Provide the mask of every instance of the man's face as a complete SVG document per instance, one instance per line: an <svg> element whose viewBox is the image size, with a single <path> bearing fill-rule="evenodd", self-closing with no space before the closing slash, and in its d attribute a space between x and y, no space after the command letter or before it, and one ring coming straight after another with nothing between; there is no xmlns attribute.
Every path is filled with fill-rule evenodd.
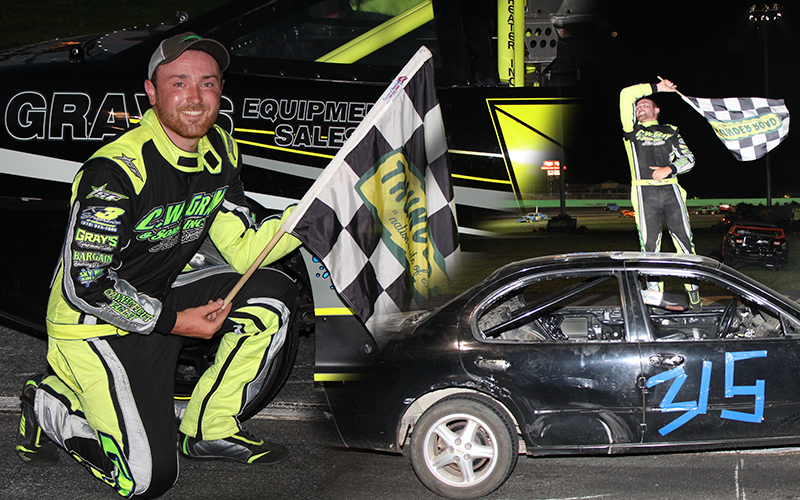
<svg viewBox="0 0 800 500"><path fill-rule="evenodd" d="M652 100L644 98L637 102L635 110L637 120L641 123L656 120L658 116L659 109Z"/></svg>
<svg viewBox="0 0 800 500"><path fill-rule="evenodd" d="M172 62L159 66L154 74L155 84L148 79L144 84L151 104L170 139L179 147L188 151L194 151L200 138L204 136L217 120L223 83L218 64L210 54L195 50L188 50Z"/></svg>

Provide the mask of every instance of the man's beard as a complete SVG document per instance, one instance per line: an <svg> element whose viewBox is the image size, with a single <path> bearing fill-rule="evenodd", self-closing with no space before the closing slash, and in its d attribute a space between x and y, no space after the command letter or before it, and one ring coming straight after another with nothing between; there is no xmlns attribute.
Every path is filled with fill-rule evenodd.
<svg viewBox="0 0 800 500"><path fill-rule="evenodd" d="M212 112L206 107L193 108L191 107L184 107L179 109L167 110L157 104L154 106L158 117L163 126L171 130L184 138L191 139L199 139L206 135L216 121L218 115L218 111ZM209 111L205 115L203 120L190 123L183 121L181 113L182 110L200 110L203 109Z"/></svg>

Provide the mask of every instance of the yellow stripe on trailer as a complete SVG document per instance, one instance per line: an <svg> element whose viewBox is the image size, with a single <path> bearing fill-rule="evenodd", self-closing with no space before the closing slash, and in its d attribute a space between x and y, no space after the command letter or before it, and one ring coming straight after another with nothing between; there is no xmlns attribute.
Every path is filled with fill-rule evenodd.
<svg viewBox="0 0 800 500"><path fill-rule="evenodd" d="M307 156L311 156L323 158L330 159L334 158L334 155L327 154L301 150L265 144L257 142L243 140L237 138L236 141L238 144L249 145L262 148L270 149L292 153Z"/></svg>
<svg viewBox="0 0 800 500"><path fill-rule="evenodd" d="M484 178L457 174L451 174L451 177L466 180L479 181L477 182L495 183L509 185L513 183L509 180Z"/></svg>
<svg viewBox="0 0 800 500"><path fill-rule="evenodd" d="M365 374L353 373L314 373L314 382L345 382L361 380L365 378Z"/></svg>
<svg viewBox="0 0 800 500"><path fill-rule="evenodd" d="M418 5L388 20L356 38L317 59L316 62L347 64L354 63L429 22L433 20L434 14L431 0L426 0Z"/></svg>
<svg viewBox="0 0 800 500"><path fill-rule="evenodd" d="M354 316L355 314L351 308L347 307L331 307L329 308L315 308L315 316Z"/></svg>

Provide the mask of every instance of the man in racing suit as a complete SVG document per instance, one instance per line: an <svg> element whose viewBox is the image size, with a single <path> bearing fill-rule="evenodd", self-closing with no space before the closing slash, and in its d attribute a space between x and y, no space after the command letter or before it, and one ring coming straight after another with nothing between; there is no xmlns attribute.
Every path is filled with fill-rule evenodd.
<svg viewBox="0 0 800 500"><path fill-rule="evenodd" d="M694 156L685 144L676 126L658 123L660 110L651 95L658 92L677 92L676 84L668 80L662 80L656 84L638 84L623 89L620 94L620 113L623 129L623 136L632 176L632 201L642 252L659 252L661 246L662 226L666 224L678 253L695 253L688 213L685 205L686 193L677 181L676 175L688 172L694 165ZM694 309L700 306L700 299L696 285L686 284L690 305ZM650 281L647 288L657 291L664 285Z"/></svg>
<svg viewBox="0 0 800 500"><path fill-rule="evenodd" d="M275 353L281 349L296 306L297 287L287 275L270 268L259 269L225 308L222 300L278 230L282 219L269 219L257 226L251 217L240 178L241 158L235 140L215 124L229 55L220 43L188 33L164 40L151 59L145 87L152 107L137 126L102 148L82 166L73 183L70 214L64 246L51 291L47 314L48 361L55 375L36 377L26 383L22 398L23 413L16 448L22 460L50 464L58 458L53 441L122 495L149 498L161 495L176 482L178 471L178 435L180 452L191 457L230 458L248 463L277 463L289 455L283 446L259 440L242 431L238 417L261 391ZM209 339L213 336L220 340L215 362L199 379L178 429L173 405L173 387L178 354L187 338ZM183 272L207 235L229 264ZM299 240L284 234L271 254L267 264L298 248Z"/></svg>

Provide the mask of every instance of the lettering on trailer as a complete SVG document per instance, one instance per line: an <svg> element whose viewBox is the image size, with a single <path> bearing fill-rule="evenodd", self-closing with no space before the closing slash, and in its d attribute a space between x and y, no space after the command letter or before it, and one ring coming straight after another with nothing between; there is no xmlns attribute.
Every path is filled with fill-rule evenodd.
<svg viewBox="0 0 800 500"><path fill-rule="evenodd" d="M25 91L17 94L10 99L6 105L4 116L5 129L9 136L20 141L42 140L55 141L69 140L80 141L102 141L114 136L131 127L131 117L141 117L150 106L147 95L143 93L130 94L110 92L103 96L98 106L94 106L90 95L83 92L54 92L48 98L42 93L34 91ZM233 128L233 102L223 95L217 123L232 134Z"/></svg>
<svg viewBox="0 0 800 500"><path fill-rule="evenodd" d="M10 137L20 141L104 141L131 127L131 118L141 117L150 106L147 95L143 93L130 94L114 92L106 93L95 107L91 94L83 92L54 92L49 96L37 91L24 91L13 96L6 105L4 114L6 131ZM245 98L242 103L241 118L268 121L272 130L276 146L291 148L315 148L340 149L372 107L374 103L264 98ZM235 105L230 98L223 96L217 123L231 134L234 130Z"/></svg>
<svg viewBox="0 0 800 500"><path fill-rule="evenodd" d="M515 46L515 35L514 0L507 0L508 7L508 16L507 20L508 28L505 32L507 35L507 48L513 53ZM515 86L516 72L517 69L514 66L514 58L511 56L507 77L509 84L513 87Z"/></svg>
<svg viewBox="0 0 800 500"><path fill-rule="evenodd" d="M274 129L275 145L288 148L323 148L340 149L372 107L374 103L332 101L249 98L245 98L243 102L242 118L268 121Z"/></svg>

